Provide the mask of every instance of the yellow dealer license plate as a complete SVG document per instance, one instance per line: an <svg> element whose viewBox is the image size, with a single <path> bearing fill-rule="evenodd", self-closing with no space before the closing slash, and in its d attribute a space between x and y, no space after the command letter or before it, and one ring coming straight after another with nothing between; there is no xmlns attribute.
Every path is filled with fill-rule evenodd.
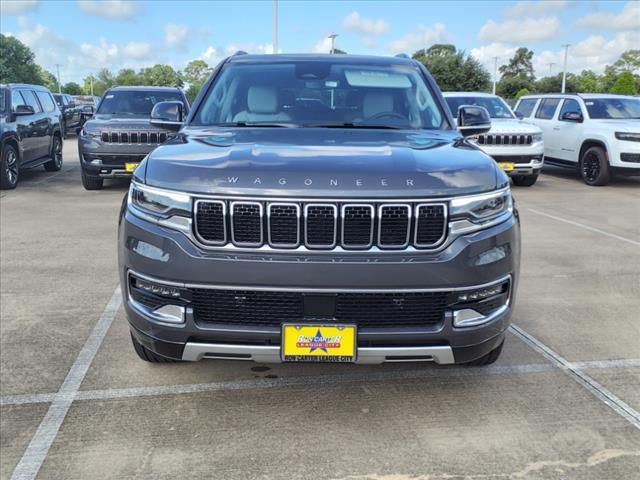
<svg viewBox="0 0 640 480"><path fill-rule="evenodd" d="M356 325L304 325L284 324L282 332L282 343L281 352L282 360L288 362L354 362L356 357Z"/></svg>
<svg viewBox="0 0 640 480"><path fill-rule="evenodd" d="M125 163L125 168L126 172L132 172L138 167L139 163L140 162L133 162L129 163Z"/></svg>
<svg viewBox="0 0 640 480"><path fill-rule="evenodd" d="M499 164L502 169L507 172L510 171L514 170L515 167L513 162L500 162Z"/></svg>

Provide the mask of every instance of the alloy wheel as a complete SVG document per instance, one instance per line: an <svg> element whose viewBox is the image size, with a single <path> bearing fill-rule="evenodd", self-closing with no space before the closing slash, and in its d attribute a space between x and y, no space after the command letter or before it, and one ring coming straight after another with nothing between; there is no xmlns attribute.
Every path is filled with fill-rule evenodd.
<svg viewBox="0 0 640 480"><path fill-rule="evenodd" d="M8 150L6 157L5 163L6 177L10 185L12 185L16 183L18 176L18 166L17 157L16 153L12 150Z"/></svg>
<svg viewBox="0 0 640 480"><path fill-rule="evenodd" d="M56 137L55 139L54 148L54 158L55 164L59 167L61 166L62 162L62 144L60 140Z"/></svg>
<svg viewBox="0 0 640 480"><path fill-rule="evenodd" d="M596 181L600 175L600 160L598 156L593 152L589 152L584 158L582 168L583 177L590 183Z"/></svg>

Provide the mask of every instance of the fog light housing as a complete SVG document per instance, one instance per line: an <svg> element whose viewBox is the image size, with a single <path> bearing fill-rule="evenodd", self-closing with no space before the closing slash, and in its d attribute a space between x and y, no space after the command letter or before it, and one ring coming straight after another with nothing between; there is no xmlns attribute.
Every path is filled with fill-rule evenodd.
<svg viewBox="0 0 640 480"><path fill-rule="evenodd" d="M176 287L169 286L157 284L149 281L134 277L132 277L132 282L134 286L140 289L153 294L171 298L179 298L181 295L180 289Z"/></svg>
<svg viewBox="0 0 640 480"><path fill-rule="evenodd" d="M485 299L503 293L504 291L505 284L498 284L493 286L485 288L467 292L461 293L458 296L458 302L471 302Z"/></svg>

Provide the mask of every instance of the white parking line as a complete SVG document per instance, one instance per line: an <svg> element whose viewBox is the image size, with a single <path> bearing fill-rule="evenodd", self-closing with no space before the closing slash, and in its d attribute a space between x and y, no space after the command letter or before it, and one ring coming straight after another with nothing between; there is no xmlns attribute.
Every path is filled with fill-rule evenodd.
<svg viewBox="0 0 640 480"><path fill-rule="evenodd" d="M73 401L92 361L116 315L122 301L121 290L118 286L114 292L104 311L85 343L58 392L55 395L46 415L41 422L31 441L12 475L11 480L30 480L35 478L39 471Z"/></svg>
<svg viewBox="0 0 640 480"><path fill-rule="evenodd" d="M577 368L553 350L517 326L512 324L510 328L512 332L532 348L546 358L575 381L587 389L597 398L628 421L638 429L640 429L640 413L631 407L591 377Z"/></svg>
<svg viewBox="0 0 640 480"><path fill-rule="evenodd" d="M585 229L594 232L616 239L622 241L629 243L636 246L640 246L640 241L638 241L617 235L600 229L567 219L536 210L537 209L526 208L527 211L549 218L565 223Z"/></svg>

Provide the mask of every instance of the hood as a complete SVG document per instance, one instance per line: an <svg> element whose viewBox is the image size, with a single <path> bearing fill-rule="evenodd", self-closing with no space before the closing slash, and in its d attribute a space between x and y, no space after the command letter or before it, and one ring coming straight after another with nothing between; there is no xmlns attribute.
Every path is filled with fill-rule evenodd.
<svg viewBox="0 0 640 480"><path fill-rule="evenodd" d="M457 132L431 132L348 129L297 128L238 128L234 129L189 129L152 152L144 164L145 182L153 186L191 192L238 195L324 197L376 197L446 196L489 191L508 181L507 177L497 169L494 161L475 146L461 140Z"/></svg>
<svg viewBox="0 0 640 480"><path fill-rule="evenodd" d="M105 129L120 129L125 130L129 129L134 130L134 129L155 130L164 131L163 129L150 125L150 117L135 117L123 116L119 117L106 114L98 114L91 117L84 125L85 130L90 131Z"/></svg>
<svg viewBox="0 0 640 480"><path fill-rule="evenodd" d="M602 131L608 131L612 132L617 131L633 133L640 133L640 120L636 119L595 119L589 121L590 127L595 130Z"/></svg>
<svg viewBox="0 0 640 480"><path fill-rule="evenodd" d="M497 119L491 118L491 128L488 134L530 134L541 133L541 129L537 126L518 119Z"/></svg>

